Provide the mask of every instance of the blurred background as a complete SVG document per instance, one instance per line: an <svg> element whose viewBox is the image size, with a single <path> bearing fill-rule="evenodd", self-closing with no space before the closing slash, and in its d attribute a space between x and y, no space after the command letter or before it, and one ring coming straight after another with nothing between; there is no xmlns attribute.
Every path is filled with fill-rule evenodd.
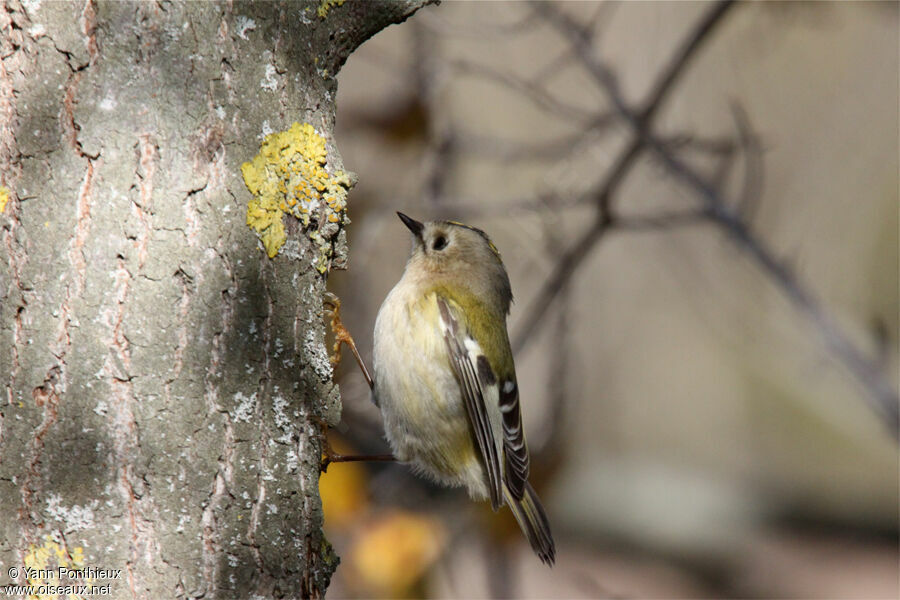
<svg viewBox="0 0 900 600"><path fill-rule="evenodd" d="M509 321L533 466L531 478L548 511L558 546L557 566L549 570L535 558L505 508L498 516L456 490L436 489L401 465L332 464L321 482L327 532L343 562L328 593L333 597L581 598L710 597L898 598L898 446L875 407L896 396L898 377L898 5L894 3L739 3L726 9L710 3L447 3L380 34L353 54L339 76L337 138L346 166L360 176L351 197L350 266L329 279L343 302L342 316L370 365L373 323L382 299L401 276L411 241L395 210L422 220L450 217L487 230L503 255L516 298ZM380 416L349 353L339 370L345 416L331 443L345 452L387 453Z"/></svg>

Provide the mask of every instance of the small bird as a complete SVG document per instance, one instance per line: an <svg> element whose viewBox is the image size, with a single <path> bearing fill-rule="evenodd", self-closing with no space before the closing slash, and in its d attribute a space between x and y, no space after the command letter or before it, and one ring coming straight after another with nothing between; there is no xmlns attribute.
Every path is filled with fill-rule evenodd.
<svg viewBox="0 0 900 600"><path fill-rule="evenodd" d="M397 459L411 464L415 470L446 486L465 487L473 500L489 499L494 511L507 504L539 559L551 566L555 559L555 546L544 509L529 482L529 457L523 429L515 370L506 324L512 298L510 283L498 250L482 230L453 221L420 222L398 212L398 216L413 234L413 249L402 277L385 299L377 316L374 334L374 399L383 414L387 438Z"/></svg>

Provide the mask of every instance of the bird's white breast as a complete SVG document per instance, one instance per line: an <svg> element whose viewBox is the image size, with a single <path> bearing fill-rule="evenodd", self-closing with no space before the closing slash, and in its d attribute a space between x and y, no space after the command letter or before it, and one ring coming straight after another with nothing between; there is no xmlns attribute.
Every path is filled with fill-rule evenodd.
<svg viewBox="0 0 900 600"><path fill-rule="evenodd" d="M481 488L486 492L482 467L476 456L458 383L450 366L446 345L441 332L436 300L420 297L402 278L385 300L376 319L374 338L374 393L383 415L387 438L396 456L401 460L412 463L419 471L446 485L466 485L474 497L482 497Z"/></svg>

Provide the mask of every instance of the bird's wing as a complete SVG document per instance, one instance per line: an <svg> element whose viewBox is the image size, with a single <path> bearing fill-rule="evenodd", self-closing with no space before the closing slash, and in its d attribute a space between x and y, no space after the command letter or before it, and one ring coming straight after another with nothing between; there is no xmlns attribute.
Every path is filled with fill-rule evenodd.
<svg viewBox="0 0 900 600"><path fill-rule="evenodd" d="M440 326L446 345L451 365L459 383L464 405L475 435L477 447L480 453L488 478L488 486L492 508L496 511L503 503L500 454L494 431L494 421L491 417L488 402L492 399L497 402L497 382L489 363L479 344L468 332L462 312L454 302L438 295L437 300L440 316Z"/></svg>
<svg viewBox="0 0 900 600"><path fill-rule="evenodd" d="M529 472L529 458L522 423L517 384L504 323L499 323L503 330L490 332L469 328L463 313L456 303L438 295L442 329L454 371L459 381L465 404L488 474L492 505L496 511L502 499L502 481L504 481L512 497L519 501L523 497ZM498 374L483 351L484 342L489 338L503 345L499 354L509 354L508 372Z"/></svg>

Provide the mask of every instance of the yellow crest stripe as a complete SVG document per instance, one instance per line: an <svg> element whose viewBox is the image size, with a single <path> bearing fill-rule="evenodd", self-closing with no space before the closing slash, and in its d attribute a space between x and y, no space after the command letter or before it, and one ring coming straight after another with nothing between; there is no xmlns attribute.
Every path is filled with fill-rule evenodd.
<svg viewBox="0 0 900 600"><path fill-rule="evenodd" d="M468 229L477 233L483 237L487 241L489 246L492 251L502 263L502 259L499 251L484 231L480 229L457 221L448 220L444 223Z"/></svg>

